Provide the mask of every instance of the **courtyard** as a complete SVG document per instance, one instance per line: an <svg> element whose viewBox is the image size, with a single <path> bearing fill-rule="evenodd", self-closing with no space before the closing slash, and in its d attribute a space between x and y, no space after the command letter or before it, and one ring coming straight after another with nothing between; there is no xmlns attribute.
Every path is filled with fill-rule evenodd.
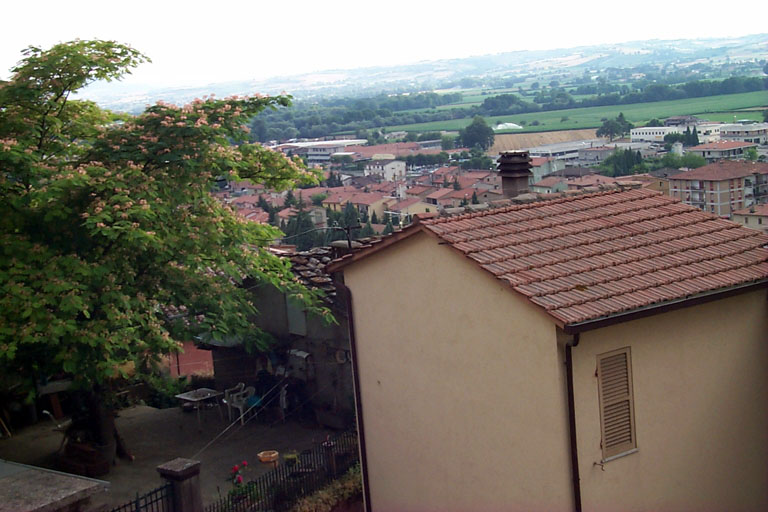
<svg viewBox="0 0 768 512"><path fill-rule="evenodd" d="M195 413L185 412L179 407L161 409L138 405L120 411L116 423L119 431L136 460L118 459L108 474L98 478L110 482L109 491L94 496L91 503L95 506L104 505L109 510L161 485L162 481L155 468L163 463L179 457L201 461L200 479L204 505L210 503L225 495L232 487L230 476L232 466L247 461L248 465L244 477L247 481L269 471L272 467L258 462L257 453L266 450L276 450L282 454L309 449L333 432L311 424L300 424L295 421L280 422L272 419L252 418L243 425L236 423L223 433L228 426L225 411L223 422L216 407L202 410L199 425ZM0 459L56 469L56 454L62 439L62 434L54 430L56 423L43 419L36 424L14 432L13 437L0 439Z"/></svg>

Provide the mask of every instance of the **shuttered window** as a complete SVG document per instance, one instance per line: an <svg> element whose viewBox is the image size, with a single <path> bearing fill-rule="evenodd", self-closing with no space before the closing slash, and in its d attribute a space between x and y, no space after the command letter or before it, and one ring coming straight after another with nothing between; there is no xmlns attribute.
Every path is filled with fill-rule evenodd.
<svg viewBox="0 0 768 512"><path fill-rule="evenodd" d="M637 448L635 428L630 347L622 349L603 354L597 356L598 387L601 419L602 451L604 460Z"/></svg>

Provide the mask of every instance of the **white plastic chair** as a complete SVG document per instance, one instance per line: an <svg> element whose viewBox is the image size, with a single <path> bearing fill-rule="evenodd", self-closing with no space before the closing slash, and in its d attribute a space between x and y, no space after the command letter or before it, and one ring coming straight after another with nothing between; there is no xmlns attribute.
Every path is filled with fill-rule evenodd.
<svg viewBox="0 0 768 512"><path fill-rule="evenodd" d="M255 388L252 386L247 387L241 392L231 395L231 406L239 410L240 412L240 419L241 425L244 425L244 417L249 405L248 406L249 399L255 395Z"/></svg>
<svg viewBox="0 0 768 512"><path fill-rule="evenodd" d="M229 422L232 423L232 407L233 409L232 401L232 397L236 394L242 392L245 387L245 383L241 382L235 386L224 391L224 397L222 401L227 407L228 417Z"/></svg>

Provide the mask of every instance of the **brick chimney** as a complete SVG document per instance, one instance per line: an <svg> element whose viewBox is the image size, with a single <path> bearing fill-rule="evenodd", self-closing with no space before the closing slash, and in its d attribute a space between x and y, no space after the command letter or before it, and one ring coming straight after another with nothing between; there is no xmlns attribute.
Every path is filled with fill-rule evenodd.
<svg viewBox="0 0 768 512"><path fill-rule="evenodd" d="M532 175L531 170L531 159L527 151L512 151L503 153L499 156L497 168L502 180L502 190L505 198L512 198L528 192L528 187L529 179Z"/></svg>

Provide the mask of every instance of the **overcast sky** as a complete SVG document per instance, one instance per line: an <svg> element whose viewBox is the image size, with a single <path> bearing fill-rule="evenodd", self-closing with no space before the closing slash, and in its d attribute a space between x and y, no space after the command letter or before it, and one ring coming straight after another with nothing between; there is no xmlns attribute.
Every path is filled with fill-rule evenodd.
<svg viewBox="0 0 768 512"><path fill-rule="evenodd" d="M233 80L266 78L320 70L410 63L419 61L521 50L547 49L648 39L668 39L736 36L767 32L768 3L763 0L744 0L723 11L723 2L651 1L636 2L483 0L461 2L422 0L206 1L146 0L122 1L106 0L8 1L2 7L4 21L0 36L0 77L7 78L9 69L19 60L21 50L30 45L47 47L60 41L95 38L110 39L128 44L148 55L154 61L135 70L129 82L154 86L196 85Z"/></svg>

